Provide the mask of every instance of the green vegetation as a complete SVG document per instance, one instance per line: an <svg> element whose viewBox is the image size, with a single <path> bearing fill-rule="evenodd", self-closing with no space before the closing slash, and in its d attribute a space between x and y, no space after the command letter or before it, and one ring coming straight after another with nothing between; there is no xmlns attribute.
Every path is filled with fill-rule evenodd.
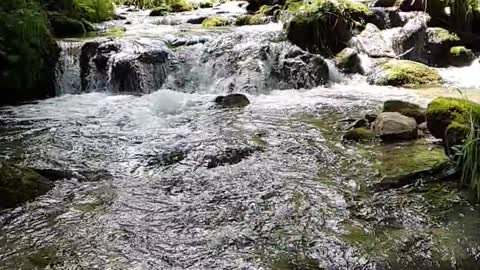
<svg viewBox="0 0 480 270"><path fill-rule="evenodd" d="M54 71L51 67L55 65L59 49L49 33L49 25L46 14L41 8L37 1L31 0L9 0L3 1L0 5L0 83L3 94L0 104L4 104L15 103L21 101L47 97L55 95L55 91L53 83L54 79Z"/></svg>
<svg viewBox="0 0 480 270"><path fill-rule="evenodd" d="M202 27L205 28L218 27L227 26L230 24L228 20L228 19L221 17L212 17L205 19L202 23Z"/></svg>
<svg viewBox="0 0 480 270"><path fill-rule="evenodd" d="M235 25L239 26L248 25L257 25L264 24L268 22L264 17L258 14L256 15L246 15L238 17L235 22Z"/></svg>
<svg viewBox="0 0 480 270"><path fill-rule="evenodd" d="M434 84L441 81L441 77L436 70L425 65L417 62L406 60L390 60L382 65L381 69L383 73L380 79L376 83L381 85L404 86L402 85L413 86Z"/></svg>

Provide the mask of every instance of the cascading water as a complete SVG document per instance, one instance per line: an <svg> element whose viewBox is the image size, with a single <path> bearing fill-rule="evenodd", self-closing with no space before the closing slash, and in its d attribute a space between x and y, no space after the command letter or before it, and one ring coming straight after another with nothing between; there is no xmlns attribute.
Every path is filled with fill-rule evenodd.
<svg viewBox="0 0 480 270"><path fill-rule="evenodd" d="M132 15L124 37L61 42L63 50L58 79L59 96L35 103L1 108L2 121L0 155L33 167L78 172L73 176L57 182L54 189L32 202L0 213L0 269L387 269L473 269L479 255L478 207L469 205L456 197L446 203L462 202L447 212L431 214L431 193L409 192L411 188L374 193L367 188L377 180L378 171L365 152L372 150L341 143L339 120L377 110L383 101L393 98L407 100L425 105L429 100L397 88L368 85L361 77L348 78L330 69L321 57L303 51L285 41L280 25L247 26L208 31L184 22L193 17L220 12L225 16L233 16L245 11L232 1L225 10L212 9L175 16L181 22L177 25L159 25L142 10ZM243 110L223 110L214 106L213 101L218 94L245 92L252 104ZM343 79L338 83L330 83L337 76ZM362 61L366 66L370 58L362 56ZM226 163L212 162L229 157Z"/></svg>

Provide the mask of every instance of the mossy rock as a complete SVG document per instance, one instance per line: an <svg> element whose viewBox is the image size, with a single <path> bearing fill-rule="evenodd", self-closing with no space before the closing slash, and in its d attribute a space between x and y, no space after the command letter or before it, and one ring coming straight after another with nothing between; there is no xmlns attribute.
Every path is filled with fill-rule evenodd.
<svg viewBox="0 0 480 270"><path fill-rule="evenodd" d="M465 99L455 98L440 97L433 100L428 106L426 114L427 120L427 125L430 132L434 137L443 139L445 145L452 146L461 143L468 131L468 124L471 116L474 119L480 119L480 104Z"/></svg>
<svg viewBox="0 0 480 270"><path fill-rule="evenodd" d="M7 162L0 161L0 208L9 208L14 207L24 202L32 200L37 197L46 193L53 187L53 183L33 170L19 166L6 163Z"/></svg>
<svg viewBox="0 0 480 270"><path fill-rule="evenodd" d="M86 31L84 23L79 20L74 19L63 15L54 15L49 18L50 22L54 35L58 37L81 36L85 35Z"/></svg>
<svg viewBox="0 0 480 270"><path fill-rule="evenodd" d="M265 16L274 16L274 15L276 11L281 9L282 8L279 4L271 6L269 5L265 5L261 6L257 13L258 15Z"/></svg>
<svg viewBox="0 0 480 270"><path fill-rule="evenodd" d="M346 132L343 137L343 140L350 141L360 142L361 141L371 141L375 139L375 135L373 131L369 129L363 128L356 128L354 129Z"/></svg>
<svg viewBox="0 0 480 270"><path fill-rule="evenodd" d="M441 78L438 72L432 68L420 63L408 60L389 60L385 62L378 65L368 79L370 83L381 85L404 86L417 86L437 84L441 82Z"/></svg>
<svg viewBox="0 0 480 270"><path fill-rule="evenodd" d="M193 6L188 2L185 0L179 0L169 3L170 8L171 12L184 12L193 10Z"/></svg>
<svg viewBox="0 0 480 270"><path fill-rule="evenodd" d="M289 40L300 47L309 51L326 55L334 55L341 51L352 37L355 29L363 28L365 20L371 14L365 5L347 0L341 0L336 3L325 0L317 0L309 4L304 4L296 8L297 10L292 20L285 25L285 29Z"/></svg>
<svg viewBox="0 0 480 270"><path fill-rule="evenodd" d="M343 72L348 73L363 73L363 70L361 66L361 60L358 54L354 49L350 48L345 48L335 56L335 63L338 69L339 69Z"/></svg>
<svg viewBox="0 0 480 270"><path fill-rule="evenodd" d="M224 96L220 96L215 99L214 102L218 105L225 108L236 108L249 106L250 102L246 96L242 94L229 94L231 95Z"/></svg>
<svg viewBox="0 0 480 270"><path fill-rule="evenodd" d="M257 14L258 15L246 15L238 17L235 22L235 25L239 26L248 25L257 25L266 24L269 22L268 18L265 17L261 15Z"/></svg>
<svg viewBox="0 0 480 270"><path fill-rule="evenodd" d="M199 3L199 7L202 8L212 8L213 6L213 5L212 1L203 1Z"/></svg>
<svg viewBox="0 0 480 270"><path fill-rule="evenodd" d="M159 6L161 7L157 7L153 9L152 9L149 15L150 16L154 17L163 16L167 15L170 11L170 8L166 6Z"/></svg>
<svg viewBox="0 0 480 270"><path fill-rule="evenodd" d="M426 121L426 110L415 104L399 100L389 100L384 103L383 110L383 112L397 112L401 114L415 119L418 125Z"/></svg>
<svg viewBox="0 0 480 270"><path fill-rule="evenodd" d="M448 56L449 63L454 66L467 66L471 64L475 58L475 56L472 50L468 49L463 46L457 46L450 48L450 50Z"/></svg>
<svg viewBox="0 0 480 270"><path fill-rule="evenodd" d="M460 39L457 34L449 32L449 31L443 28L437 27L432 27L427 29L427 33L429 41L429 42L436 43L451 43L458 42L461 40Z"/></svg>
<svg viewBox="0 0 480 270"><path fill-rule="evenodd" d="M202 22L202 26L203 28L220 27L229 26L230 24L229 20L225 18L221 17L211 17L206 19Z"/></svg>
<svg viewBox="0 0 480 270"><path fill-rule="evenodd" d="M448 58L447 56L451 47L459 45L461 41L457 34L449 32L449 31L443 28L435 27L431 27L427 29L427 41L426 48L429 53L427 56L429 65L434 66L448 66L449 64Z"/></svg>

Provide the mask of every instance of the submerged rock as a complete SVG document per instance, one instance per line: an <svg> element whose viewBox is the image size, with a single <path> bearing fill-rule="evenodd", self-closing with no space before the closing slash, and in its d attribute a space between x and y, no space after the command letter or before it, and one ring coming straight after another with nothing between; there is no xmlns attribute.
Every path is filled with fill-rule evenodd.
<svg viewBox="0 0 480 270"><path fill-rule="evenodd" d="M205 19L201 24L203 28L220 27L222 27L230 25L230 21L226 18L222 17L212 17Z"/></svg>
<svg viewBox="0 0 480 270"><path fill-rule="evenodd" d="M399 100L389 100L384 103L383 110L383 112L397 112L405 116L407 116L415 119L418 125L426 121L426 110L415 104Z"/></svg>
<svg viewBox="0 0 480 270"><path fill-rule="evenodd" d="M364 141L370 141L374 139L375 135L373 131L369 129L365 128L356 128L354 129L346 132L343 137L343 140L350 141L357 141L355 142Z"/></svg>
<svg viewBox="0 0 480 270"><path fill-rule="evenodd" d="M363 73L363 70L361 64L361 60L358 54L354 49L350 48L346 48L336 55L335 59L335 63L338 69L346 73Z"/></svg>
<svg viewBox="0 0 480 270"><path fill-rule="evenodd" d="M448 60L451 65L460 67L463 66L467 66L471 64L474 61L475 57L474 53L469 49L468 49L463 46L457 46L450 48L450 50L448 56Z"/></svg>
<svg viewBox="0 0 480 270"><path fill-rule="evenodd" d="M397 112L382 112L377 118L373 124L374 129L377 136L381 137L383 141L406 140L416 139L418 135L417 124L415 119L403 115Z"/></svg>
<svg viewBox="0 0 480 270"><path fill-rule="evenodd" d="M207 168L210 169L215 168L221 166L229 165L233 165L239 163L244 159L250 156L255 152L262 149L257 147L255 148L248 147L244 148L238 149L231 148L227 148L225 151L218 155L211 155L204 157L207 162Z"/></svg>
<svg viewBox="0 0 480 270"><path fill-rule="evenodd" d="M231 95L217 97L214 101L217 105L227 108L241 107L245 107L249 105L251 103L250 102L246 96L242 94L229 94Z"/></svg>
<svg viewBox="0 0 480 270"><path fill-rule="evenodd" d="M0 208L9 208L14 207L22 203L35 199L35 198L48 192L53 186L53 182L34 171L34 170L0 161Z"/></svg>
<svg viewBox="0 0 480 270"><path fill-rule="evenodd" d="M376 66L368 77L368 81L373 84L381 85L404 86L410 86L429 85L438 83L441 81L441 77L436 70L423 64L407 60L386 60L388 61L381 62Z"/></svg>
<svg viewBox="0 0 480 270"><path fill-rule="evenodd" d="M260 15L245 15L237 18L235 22L235 25L239 26L248 25L257 25L266 24L272 21L271 20L271 19L267 17Z"/></svg>

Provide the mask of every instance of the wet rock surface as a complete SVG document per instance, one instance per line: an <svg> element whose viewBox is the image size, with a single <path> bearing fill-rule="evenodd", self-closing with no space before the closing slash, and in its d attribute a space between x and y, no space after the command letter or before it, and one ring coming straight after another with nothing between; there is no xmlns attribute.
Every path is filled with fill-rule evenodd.
<svg viewBox="0 0 480 270"><path fill-rule="evenodd" d="M376 135L380 137L386 141L403 140L407 140L416 139L418 135L417 124L415 119L408 117L396 112L384 112L379 115L373 124Z"/></svg>

